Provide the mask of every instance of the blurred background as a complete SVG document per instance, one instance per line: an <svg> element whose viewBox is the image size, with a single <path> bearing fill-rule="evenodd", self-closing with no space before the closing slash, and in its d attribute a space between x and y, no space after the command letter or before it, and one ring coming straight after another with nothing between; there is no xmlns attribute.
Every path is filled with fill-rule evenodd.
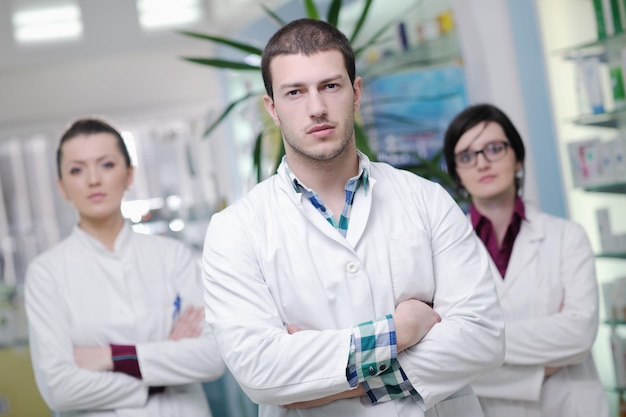
<svg viewBox="0 0 626 417"><path fill-rule="evenodd" d="M261 47L277 28L262 6L288 21L305 15L303 0L0 0L0 310L0 416L49 416L32 381L21 289L26 266L32 258L67 235L76 220L73 210L57 193L54 155L61 132L74 119L85 116L102 116L121 130L137 167L135 181L124 202L124 214L138 232L169 235L185 241L199 254L210 215L241 196L258 181L252 156L257 132L265 123L260 101L246 101L231 112L207 138L204 133L229 103L261 86L259 74L203 66L186 61L183 57L250 58L213 43L180 35L180 29L227 37ZM371 46L359 59L359 72L364 74L366 101L362 115L375 158L400 166L436 157L447 122L468 103L490 102L502 108L518 127L527 147L525 198L549 213L573 219L584 226L598 255L598 279L611 296L603 295L602 323L593 352L615 416L624 390L624 356L615 350L623 344L626 315L610 312L626 310L626 285L620 279L626 275L626 171L616 162L602 168L603 155L621 155L626 118L622 73L626 43L626 2L592 0L375 0L363 30L365 39L388 24L383 42ZM228 375L206 388L215 416L256 416L256 410ZM353 28L364 5L363 0L343 1L339 27L347 32ZM260 168L262 178L272 174L272 148ZM386 98L409 92L406 100L384 105ZM329 1L315 1L324 16Z"/></svg>

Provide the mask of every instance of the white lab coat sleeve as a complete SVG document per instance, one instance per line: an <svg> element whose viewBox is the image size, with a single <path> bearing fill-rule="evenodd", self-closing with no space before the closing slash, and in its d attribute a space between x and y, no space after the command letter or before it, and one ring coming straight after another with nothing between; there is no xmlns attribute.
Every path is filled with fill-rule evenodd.
<svg viewBox="0 0 626 417"><path fill-rule="evenodd" d="M215 380L224 373L225 367L217 349L214 339L209 327L205 321L203 334L197 338L189 338L176 341L168 340L137 344L136 348L139 365L143 381L150 386L165 386ZM168 273L181 299L181 314L188 306L203 307L202 285L200 273L200 265L187 247L177 241L171 252L162 254L167 260Z"/></svg>
<svg viewBox="0 0 626 417"><path fill-rule="evenodd" d="M560 309L549 316L513 322L507 325L506 340L507 345L505 363L519 365L530 365L561 366L581 363L592 346L596 336L598 325L598 294L594 256L585 232L579 225L567 222L563 227L559 248L560 252L553 255L561 257L560 270L554 272L560 274L560 279L555 281L562 282L562 286L558 285L545 290L543 296L548 298L550 302L562 303Z"/></svg>
<svg viewBox="0 0 626 417"><path fill-rule="evenodd" d="M425 188L424 194L417 203L427 215L430 226L433 270L435 283L434 309L441 317L441 322L435 325L419 343L401 353L398 358L413 387L418 391L427 409L472 382L475 378L500 366L504 357L504 321L486 251L476 236L465 216L449 195L439 186Z"/></svg>
<svg viewBox="0 0 626 417"><path fill-rule="evenodd" d="M483 376L480 377L472 382L472 387L476 395L480 397L500 398L510 400L528 401L537 402L540 398L545 371L543 366L527 366L509 365L505 364Z"/></svg>
<svg viewBox="0 0 626 417"><path fill-rule="evenodd" d="M229 217L222 212L213 215L206 234L203 257L203 273L205 304L208 320L226 364L246 394L256 403L279 405L319 398L351 389L345 376L350 347L351 329L315 331L310 330L300 331L293 335L288 334L256 259L254 238L252 230L255 223L254 210L236 204L225 210L243 210Z"/></svg>
<svg viewBox="0 0 626 417"><path fill-rule="evenodd" d="M149 389L139 380L125 374L109 372L95 372L79 368L75 363L70 332L70 318L64 306L66 301L60 293L54 278L55 271L52 265L34 262L28 268L25 281L25 295L26 309L29 325L29 342L36 383L43 398L51 409L58 411L89 409L114 409L130 407L140 407L146 404Z"/></svg>

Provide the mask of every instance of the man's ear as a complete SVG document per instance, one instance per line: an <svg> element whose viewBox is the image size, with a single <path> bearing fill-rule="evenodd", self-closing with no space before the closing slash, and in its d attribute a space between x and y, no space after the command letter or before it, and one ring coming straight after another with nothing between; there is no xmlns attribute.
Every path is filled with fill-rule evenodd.
<svg viewBox="0 0 626 417"><path fill-rule="evenodd" d="M264 97L264 105L266 110L273 120L276 125L280 127L280 121L277 115L275 105L273 99L266 94Z"/></svg>
<svg viewBox="0 0 626 417"><path fill-rule="evenodd" d="M357 112L360 108L360 103L362 96L362 78L357 76L353 84L353 91L354 97L353 95L354 111Z"/></svg>

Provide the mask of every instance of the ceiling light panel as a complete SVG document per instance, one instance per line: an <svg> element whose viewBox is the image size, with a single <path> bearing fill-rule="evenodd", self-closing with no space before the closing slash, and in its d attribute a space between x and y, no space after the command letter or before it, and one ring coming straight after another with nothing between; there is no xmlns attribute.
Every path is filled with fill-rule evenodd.
<svg viewBox="0 0 626 417"><path fill-rule="evenodd" d="M83 28L80 9L75 0L38 2L24 1L15 1L12 16L13 30L15 39L18 44L28 44L59 41L76 40L82 38Z"/></svg>
<svg viewBox="0 0 626 417"><path fill-rule="evenodd" d="M137 0L137 6L140 24L143 29L151 30L185 26L200 21L203 17L203 8L200 0Z"/></svg>

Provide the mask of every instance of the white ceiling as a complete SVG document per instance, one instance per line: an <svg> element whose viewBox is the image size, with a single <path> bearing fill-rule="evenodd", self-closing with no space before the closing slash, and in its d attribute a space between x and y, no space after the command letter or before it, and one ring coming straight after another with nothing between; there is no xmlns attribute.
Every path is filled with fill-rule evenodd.
<svg viewBox="0 0 626 417"><path fill-rule="evenodd" d="M131 53L137 51L155 50L189 44L189 39L173 33L173 29L154 32L144 32L139 26L135 0L76 0L80 7L83 21L84 37L79 41L70 41L22 46L16 44L12 31L11 15L15 4L20 0L0 0L0 72L57 64L79 59L91 59L105 56ZM261 3L271 8L280 6L288 1L286 0L201 0L205 11L205 19L193 27L201 31L229 36L264 15ZM39 1L45 4L46 0Z"/></svg>

